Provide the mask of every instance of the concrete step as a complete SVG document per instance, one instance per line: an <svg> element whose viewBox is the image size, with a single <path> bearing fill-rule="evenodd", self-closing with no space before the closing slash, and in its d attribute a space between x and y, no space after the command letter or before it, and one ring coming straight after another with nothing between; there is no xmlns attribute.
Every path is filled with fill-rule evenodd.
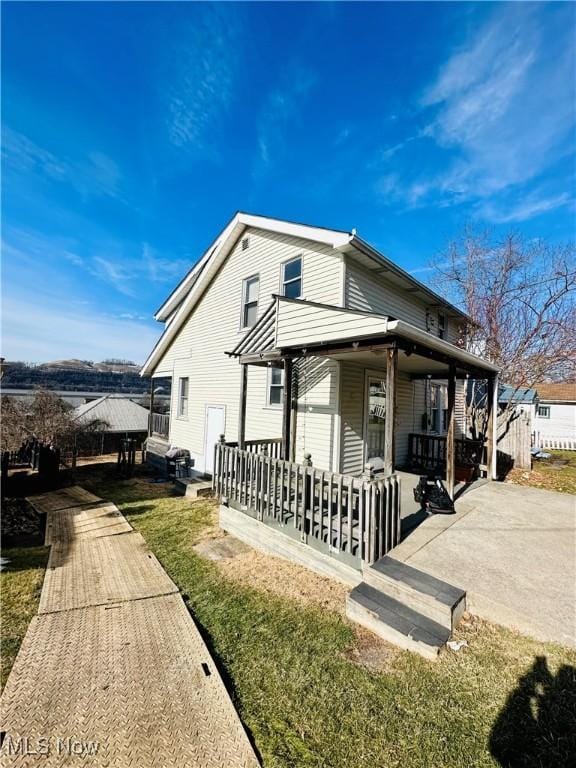
<svg viewBox="0 0 576 768"><path fill-rule="evenodd" d="M349 593L346 604L346 614L348 618L365 627L384 639L404 649L416 652L428 659L435 660L450 636L450 630L440 624L410 608L366 583L362 582Z"/></svg>
<svg viewBox="0 0 576 768"><path fill-rule="evenodd" d="M193 476L189 478L175 478L175 488L187 498L194 499L213 495L212 482L203 478L203 476Z"/></svg>
<svg viewBox="0 0 576 768"><path fill-rule="evenodd" d="M372 565L363 567L363 575L365 582L385 594L452 631L459 621L466 607L466 592L389 556L384 556Z"/></svg>

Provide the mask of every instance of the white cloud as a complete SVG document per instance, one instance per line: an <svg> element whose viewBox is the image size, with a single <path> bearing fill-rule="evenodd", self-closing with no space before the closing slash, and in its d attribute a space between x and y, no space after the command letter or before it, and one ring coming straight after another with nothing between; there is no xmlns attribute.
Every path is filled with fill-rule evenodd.
<svg viewBox="0 0 576 768"><path fill-rule="evenodd" d="M499 207L487 201L481 210L482 215L486 218L497 223L508 223L526 220L541 214L569 204L573 201L569 193L565 192L558 195L548 197L534 194L527 197L523 197L520 203L506 208Z"/></svg>
<svg viewBox="0 0 576 768"><path fill-rule="evenodd" d="M163 77L160 85L168 110L167 128L171 143L178 148L214 149L214 130L218 121L233 99L239 42L238 21L232 9L219 4L198 4L195 22L179 32L171 54L172 66L167 76L168 81Z"/></svg>
<svg viewBox="0 0 576 768"><path fill-rule="evenodd" d="M35 361L39 362L53 359L72 358L102 360L110 357L130 359L143 362L149 354L159 335L150 325L130 319L116 318L81 309L75 310L63 304L41 304L31 300L6 297L3 302L2 353L7 359Z"/></svg>
<svg viewBox="0 0 576 768"><path fill-rule="evenodd" d="M6 169L18 176L35 176L43 181L63 183L71 186L85 201L91 197L111 197L122 201L123 195L121 187L122 177L120 170L114 161L102 152L87 152L86 156L75 159L63 156L59 156L34 142L27 136L4 125L2 131L2 154Z"/></svg>
<svg viewBox="0 0 576 768"><path fill-rule="evenodd" d="M419 165L405 166L413 170L402 174L403 188L397 188L397 198L410 205L471 203L486 216L501 221L520 220L566 204L564 190L538 198L532 185L572 150L571 135L576 122L573 97L575 56L573 38L573 9L562 5L513 3L497 5L489 18L444 64L435 80L429 85L421 99L421 117L429 116L428 126L416 137L434 141L436 155L445 161L442 171L429 167L419 172ZM407 149L405 142L389 149L386 159L395 159ZM530 204L518 205L517 200L532 194Z"/></svg>

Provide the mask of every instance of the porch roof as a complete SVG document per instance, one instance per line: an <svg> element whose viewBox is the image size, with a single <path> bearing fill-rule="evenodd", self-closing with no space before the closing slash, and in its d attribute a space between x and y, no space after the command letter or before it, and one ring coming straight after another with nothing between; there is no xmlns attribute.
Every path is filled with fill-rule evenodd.
<svg viewBox="0 0 576 768"><path fill-rule="evenodd" d="M279 296L275 296L273 302L250 331L229 355L238 357L242 363L263 364L285 357L300 357L307 354L345 359L355 362L375 363L379 353L388 346L397 346L403 352L401 368L415 374L441 374L447 365L452 364L461 372L486 376L496 374L499 369L492 363L440 338L424 331L407 322L381 315Z"/></svg>

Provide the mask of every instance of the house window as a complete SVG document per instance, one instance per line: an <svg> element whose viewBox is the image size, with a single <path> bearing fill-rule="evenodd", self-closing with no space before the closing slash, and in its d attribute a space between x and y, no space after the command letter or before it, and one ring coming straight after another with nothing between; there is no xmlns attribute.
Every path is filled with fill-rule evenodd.
<svg viewBox="0 0 576 768"><path fill-rule="evenodd" d="M446 315L438 313L438 335L440 339L444 339L446 332Z"/></svg>
<svg viewBox="0 0 576 768"><path fill-rule="evenodd" d="M274 406L281 405L283 401L284 385L284 372L282 368L272 367L269 370L268 395L268 405Z"/></svg>
<svg viewBox="0 0 576 768"><path fill-rule="evenodd" d="M244 280L243 287L242 323L242 328L247 328L251 327L256 323L258 311L259 277L260 276L256 275Z"/></svg>
<svg viewBox="0 0 576 768"><path fill-rule="evenodd" d="M302 258L298 257L287 262L282 265L282 295L291 298L299 298L302 293Z"/></svg>
<svg viewBox="0 0 576 768"><path fill-rule="evenodd" d="M188 415L189 377L183 377L179 379L178 411L178 417L182 418L186 418Z"/></svg>
<svg viewBox="0 0 576 768"><path fill-rule="evenodd" d="M540 418L545 418L549 419L550 417L550 406L538 406L537 411L537 416Z"/></svg>

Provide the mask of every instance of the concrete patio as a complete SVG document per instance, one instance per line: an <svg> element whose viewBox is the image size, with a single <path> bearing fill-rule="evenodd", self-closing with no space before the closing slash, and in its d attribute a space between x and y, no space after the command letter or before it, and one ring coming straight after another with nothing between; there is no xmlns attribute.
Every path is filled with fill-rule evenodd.
<svg viewBox="0 0 576 768"><path fill-rule="evenodd" d="M555 641L576 647L576 498L572 495L493 482L469 491L456 502L456 515L435 515L424 520L393 552L394 557L466 590L468 609L479 616L542 640Z"/></svg>

